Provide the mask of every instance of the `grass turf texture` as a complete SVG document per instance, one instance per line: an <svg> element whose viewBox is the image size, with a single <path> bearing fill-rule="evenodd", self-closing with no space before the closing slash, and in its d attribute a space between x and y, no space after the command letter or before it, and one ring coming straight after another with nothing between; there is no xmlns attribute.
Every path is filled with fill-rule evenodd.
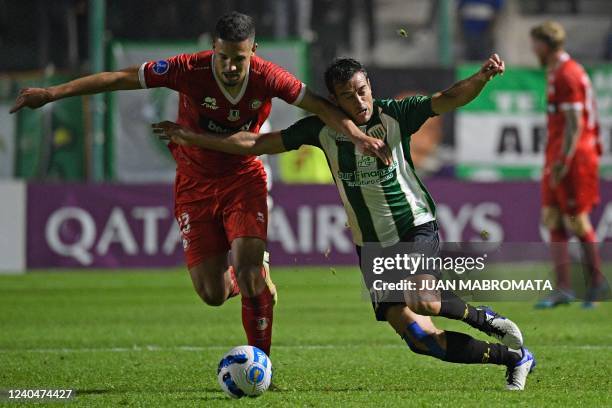
<svg viewBox="0 0 612 408"><path fill-rule="evenodd" d="M387 324L375 322L369 303L362 298L361 278L356 268L275 268L273 276L281 298L275 312L272 360L275 367L275 384L280 388L255 399L230 400L218 387L215 372L219 358L231 347L246 343L240 320L240 300L236 297L220 308L205 307L193 290L186 271L32 273L21 276L0 276L0 389L47 388L77 389L70 406L228 406L232 404L266 406L457 406L609 406L612 374L612 303L602 303L594 310L584 310L577 304L546 311L533 311L532 303L520 302L495 304L495 308L515 320L523 330L528 347L535 353L539 363L524 392L504 392L504 367L450 364L413 354ZM487 339L462 323L436 318L439 327L463 331ZM5 400L0 404L15 406Z"/></svg>

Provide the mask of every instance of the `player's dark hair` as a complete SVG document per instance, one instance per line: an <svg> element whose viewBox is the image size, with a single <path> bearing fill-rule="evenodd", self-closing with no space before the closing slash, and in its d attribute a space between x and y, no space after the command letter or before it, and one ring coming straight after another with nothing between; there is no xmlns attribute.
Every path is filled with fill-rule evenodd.
<svg viewBox="0 0 612 408"><path fill-rule="evenodd" d="M217 22L215 29L215 37L226 41L235 42L239 42L256 37L255 36L255 24L253 18L247 15L235 11L223 15Z"/></svg>
<svg viewBox="0 0 612 408"><path fill-rule="evenodd" d="M361 72L365 75L366 79L368 78L367 72L364 66L359 62L351 58L338 58L332 62L332 63L326 70L324 76L327 89L333 95L335 94L334 87L337 84L342 84L348 82L356 73Z"/></svg>

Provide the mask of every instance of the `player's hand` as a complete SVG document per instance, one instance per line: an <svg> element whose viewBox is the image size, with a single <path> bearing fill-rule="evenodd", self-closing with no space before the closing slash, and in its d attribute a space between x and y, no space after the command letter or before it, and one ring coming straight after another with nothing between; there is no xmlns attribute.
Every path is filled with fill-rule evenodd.
<svg viewBox="0 0 612 408"><path fill-rule="evenodd" d="M154 133L160 140L166 140L184 146L195 146L195 134L175 123L170 121L165 121L157 123L151 125Z"/></svg>
<svg viewBox="0 0 612 408"><path fill-rule="evenodd" d="M556 187L567 174L570 167L560 162L556 162L558 163L553 164L551 171L550 183L552 188Z"/></svg>
<svg viewBox="0 0 612 408"><path fill-rule="evenodd" d="M488 81L497 75L503 74L505 70L505 63L498 54L494 53L489 58L481 67L479 73L485 81Z"/></svg>
<svg viewBox="0 0 612 408"><path fill-rule="evenodd" d="M363 154L374 157L377 157L384 162L387 166L391 164L393 160L391 152L388 146L382 140L372 137L364 135L360 138L354 139L353 141L359 151L360 150Z"/></svg>
<svg viewBox="0 0 612 408"><path fill-rule="evenodd" d="M21 108L26 107L33 109L41 107L47 103L52 101L52 96L48 89L42 88L26 88L21 90L16 100L14 105L10 111L11 114L16 112L20 110Z"/></svg>

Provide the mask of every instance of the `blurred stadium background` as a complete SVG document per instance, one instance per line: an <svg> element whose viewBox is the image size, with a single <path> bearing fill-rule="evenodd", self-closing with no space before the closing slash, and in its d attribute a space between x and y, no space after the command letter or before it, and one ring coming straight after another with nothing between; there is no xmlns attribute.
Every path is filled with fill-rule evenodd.
<svg viewBox="0 0 612 408"><path fill-rule="evenodd" d="M176 117L176 93L158 89L62 100L37 111L24 110L13 116L7 113L20 87L48 85L92 72L115 69L188 51L208 48L216 19L224 12L235 9L255 16L260 54L289 69L315 90L325 94L321 73L334 56L353 56L367 64L376 96L389 97L438 91L474 71L476 64L494 50L506 59L507 75L492 82L478 99L457 113L430 120L413 140L412 147L416 165L437 198L442 235L448 241L479 240L483 229L493 241L539 241L546 238L538 227L539 199L538 183L545 140L545 78L529 48L529 27L547 18L561 21L568 31L567 50L588 68L596 91L605 150L601 161L602 203L594 213L594 223L600 240L612 239L612 4L607 0L311 0L211 1L207 0L153 1L86 0L18 1L0 0L0 205L0 269L13 272L36 268L73 267L161 267L182 265L182 253L172 213L173 160L162 143L151 137L149 123ZM271 194L274 203L270 225L270 246L275 264L350 264L355 260L345 218L322 155L315 149L306 149L266 159L273 182ZM282 129L304 113L281 102L276 102L268 126Z"/></svg>
<svg viewBox="0 0 612 408"><path fill-rule="evenodd" d="M164 144L152 137L149 125L156 121L175 118L177 94L159 89L68 99L9 116L9 110L20 87L49 85L93 72L114 69L208 47L216 18L234 9L255 16L260 54L289 69L316 91L325 94L321 73L334 56L352 56L367 64L376 96L393 97L438 91L473 72L479 62L495 50L506 60L507 74L494 80L477 100L456 113L429 120L411 144L417 168L438 203L438 219L444 241L471 241L540 242L548 238L539 226L539 182L545 138L545 77L530 49L529 27L546 19L558 19L568 30L567 50L588 68L596 93L602 130L601 203L592 216L599 240L612 241L612 0L187 0L0 0L0 276L0 291L0 404L7 388L76 388L77 406L211 406L225 403L214 374L219 357L231 347L244 342L238 299L220 308L205 307L190 286L172 206L174 163ZM273 357L277 391L242 403L260 406L425 406L448 401L461 406L610 406L610 302L588 312L575 305L544 312L534 310L531 301L500 303L496 309L518 321L532 351L538 355L538 370L525 393L502 393L503 368L451 365L410 354L395 333L372 320L371 307L362 288L344 212L324 159L316 149L303 149L266 159L273 181L269 239L274 279L282 296L275 313ZM542 276L549 271L547 250L539 265L523 264L523 253L502 270L516 276ZM273 129L283 128L305 113L276 101L268 125ZM441 327L464 331L462 323L440 321ZM610 250L603 251L609 280Z"/></svg>

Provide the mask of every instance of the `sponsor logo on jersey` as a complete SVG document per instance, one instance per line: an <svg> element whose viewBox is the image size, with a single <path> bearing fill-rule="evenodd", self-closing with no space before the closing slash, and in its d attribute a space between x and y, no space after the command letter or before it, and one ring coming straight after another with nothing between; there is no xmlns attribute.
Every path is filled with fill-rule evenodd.
<svg viewBox="0 0 612 408"><path fill-rule="evenodd" d="M259 99L255 99L250 102L250 108L251 110L255 110L259 109L262 105L262 101L258 100Z"/></svg>
<svg viewBox="0 0 612 408"><path fill-rule="evenodd" d="M164 60L160 60L156 62L155 62L152 68L152 71L157 75L163 75L167 73L170 67L168 62Z"/></svg>
<svg viewBox="0 0 612 408"><path fill-rule="evenodd" d="M240 120L240 111L236 109L230 109L229 115L228 115L227 119L230 121L236 121Z"/></svg>
<svg viewBox="0 0 612 408"><path fill-rule="evenodd" d="M357 187L369 185L379 184L392 179L395 175L395 171L398 166L398 162L394 160L390 166L378 169L369 169L357 170L350 172L345 172L337 171L337 178L345 182L350 187ZM357 161L363 159L357 155Z"/></svg>
<svg viewBox="0 0 612 408"><path fill-rule="evenodd" d="M249 130L253 123L253 119L247 122L238 128L234 127L229 127L221 125L217 123L211 119L205 116L201 115L200 117L199 124L201 129L206 129L214 133L224 134L237 132L238 131Z"/></svg>
<svg viewBox="0 0 612 408"><path fill-rule="evenodd" d="M257 212L257 215L256 220L261 223L265 223L265 218L263 213L261 212Z"/></svg>
<svg viewBox="0 0 612 408"><path fill-rule="evenodd" d="M205 97L203 103L200 105L203 106L209 109L214 110L218 109L216 98L211 97L207 96L209 97Z"/></svg>

